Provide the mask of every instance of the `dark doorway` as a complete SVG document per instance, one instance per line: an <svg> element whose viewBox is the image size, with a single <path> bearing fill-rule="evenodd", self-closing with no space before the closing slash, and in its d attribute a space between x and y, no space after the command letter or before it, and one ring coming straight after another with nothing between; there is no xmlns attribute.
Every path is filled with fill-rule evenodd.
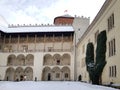
<svg viewBox="0 0 120 90"><path fill-rule="evenodd" d="M80 75L79 74L78 81L81 81L82 80L82 76Z"/></svg>
<svg viewBox="0 0 120 90"><path fill-rule="evenodd" d="M51 79L51 75L52 74L48 73L48 81L52 80Z"/></svg>
<svg viewBox="0 0 120 90"><path fill-rule="evenodd" d="M57 65L60 65L60 60L57 60Z"/></svg>
<svg viewBox="0 0 120 90"><path fill-rule="evenodd" d="M20 81L23 81L24 77L22 74L20 77Z"/></svg>
<svg viewBox="0 0 120 90"><path fill-rule="evenodd" d="M7 82L9 79L7 75L7 77Z"/></svg>

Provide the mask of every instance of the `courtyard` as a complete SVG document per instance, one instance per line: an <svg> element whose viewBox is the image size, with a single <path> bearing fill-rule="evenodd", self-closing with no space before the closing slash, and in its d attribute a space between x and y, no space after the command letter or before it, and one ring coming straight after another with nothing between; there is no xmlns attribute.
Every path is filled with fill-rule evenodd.
<svg viewBox="0 0 120 90"><path fill-rule="evenodd" d="M88 84L86 83L79 82L75 81L77 82L69 81L35 81L37 82L33 81L22 81L18 82L6 81L0 81L0 90L118 90L113 88L101 86Z"/></svg>

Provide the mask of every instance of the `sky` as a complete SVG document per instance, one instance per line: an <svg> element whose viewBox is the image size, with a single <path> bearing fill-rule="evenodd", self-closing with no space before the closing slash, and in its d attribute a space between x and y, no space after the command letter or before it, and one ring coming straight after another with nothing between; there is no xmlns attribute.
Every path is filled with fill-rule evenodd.
<svg viewBox="0 0 120 90"><path fill-rule="evenodd" d="M3 16L8 23L9 24L49 24L53 24L53 21L55 17L63 15L68 14L74 17L75 15L78 16L90 17L90 22L92 21L98 12L105 1L106 0L0 0L0 15Z"/></svg>

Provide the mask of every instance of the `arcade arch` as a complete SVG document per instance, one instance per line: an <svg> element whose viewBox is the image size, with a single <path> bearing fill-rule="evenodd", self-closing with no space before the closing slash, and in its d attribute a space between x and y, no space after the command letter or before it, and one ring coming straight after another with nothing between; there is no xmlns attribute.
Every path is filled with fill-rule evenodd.
<svg viewBox="0 0 120 90"><path fill-rule="evenodd" d="M7 70L6 68L5 80L8 81L22 81L27 80L28 81L33 80L33 69L31 67L27 67L24 69L21 67L19 67L15 69L11 67L10 66Z"/></svg>
<svg viewBox="0 0 120 90"><path fill-rule="evenodd" d="M21 54L17 56L17 65L19 65L24 66L25 64L25 56L22 54Z"/></svg>
<svg viewBox="0 0 120 90"><path fill-rule="evenodd" d="M70 80L70 69L68 67L64 67L61 69L62 75L62 80Z"/></svg>
<svg viewBox="0 0 120 90"><path fill-rule="evenodd" d="M62 58L60 54L56 54L53 56L54 62L53 60L53 65L61 65L61 62Z"/></svg>
<svg viewBox="0 0 120 90"><path fill-rule="evenodd" d="M24 71L25 80L29 81L33 80L33 69L31 67L27 67Z"/></svg>
<svg viewBox="0 0 120 90"><path fill-rule="evenodd" d="M11 67L6 70L5 80L8 81L13 81L14 79L14 72L15 72L14 68Z"/></svg>
<svg viewBox="0 0 120 90"><path fill-rule="evenodd" d="M51 69L50 67L46 67L43 69L42 76L42 80L45 81L51 81L49 80L54 81L66 80L70 80L70 71L69 67L65 67L67 66L63 67L61 70L59 67L54 67Z"/></svg>
<svg viewBox="0 0 120 90"><path fill-rule="evenodd" d="M29 54L26 56L25 65L33 65L34 63L34 56L31 54Z"/></svg>
<svg viewBox="0 0 120 90"><path fill-rule="evenodd" d="M57 81L61 80L61 71L59 67L54 67L52 70L52 80Z"/></svg>
<svg viewBox="0 0 120 90"><path fill-rule="evenodd" d="M52 55L48 54L47 53L44 57L43 63L44 61L43 65L52 65L53 63L53 59Z"/></svg>
<svg viewBox="0 0 120 90"><path fill-rule="evenodd" d="M22 67L18 67L17 69L16 67L15 74L15 80L18 80L23 81L24 79L24 71Z"/></svg>
<svg viewBox="0 0 120 90"><path fill-rule="evenodd" d="M13 54L12 54L8 56L7 63L8 66L15 65L16 63L16 56Z"/></svg>
<svg viewBox="0 0 120 90"><path fill-rule="evenodd" d="M44 81L48 81L52 80L51 73L51 69L48 67L46 67L44 68L42 74L43 72L42 77L43 82Z"/></svg>

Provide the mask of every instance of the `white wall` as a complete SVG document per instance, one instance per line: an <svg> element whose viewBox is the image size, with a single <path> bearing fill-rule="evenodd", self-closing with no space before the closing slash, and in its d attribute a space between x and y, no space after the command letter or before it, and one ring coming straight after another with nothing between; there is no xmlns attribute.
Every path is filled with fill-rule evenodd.
<svg viewBox="0 0 120 90"><path fill-rule="evenodd" d="M80 63L82 62L82 58L84 55L85 54L81 54L82 48L83 50L83 45L87 45L89 40L90 40L91 43L92 41L95 47L95 51L96 50L95 35L95 33L99 30L100 33L101 31L106 30L107 32L107 44L106 42L107 47L106 58L107 63L103 71L102 78L102 83L109 83L111 82L116 83L120 83L120 71L119 73L120 69L120 64L119 66L120 62L120 38L119 40L120 32L120 18L119 20L120 12L119 10L120 6L120 0L113 0L109 6L97 21L90 30L85 36L81 42L79 42L78 47L78 51L76 52L80 53L77 58L78 58L77 60L79 61L80 59ZM109 57L109 49L108 45L109 46L108 42L113 39L114 37L116 41L116 55L115 55L111 57ZM107 23L108 25L107 21L108 19L112 14L113 13L114 13L115 23L115 24L114 28L110 31L108 32L108 27ZM109 68L111 66L115 66L116 64L117 70L117 77L110 77L109 74L110 73ZM77 70L80 70L78 74L79 74L83 73L85 76L86 70L85 68L81 68L81 66L77 68L79 69ZM83 78L83 82L85 79L85 81L88 79ZM88 75L87 77L89 78Z"/></svg>

